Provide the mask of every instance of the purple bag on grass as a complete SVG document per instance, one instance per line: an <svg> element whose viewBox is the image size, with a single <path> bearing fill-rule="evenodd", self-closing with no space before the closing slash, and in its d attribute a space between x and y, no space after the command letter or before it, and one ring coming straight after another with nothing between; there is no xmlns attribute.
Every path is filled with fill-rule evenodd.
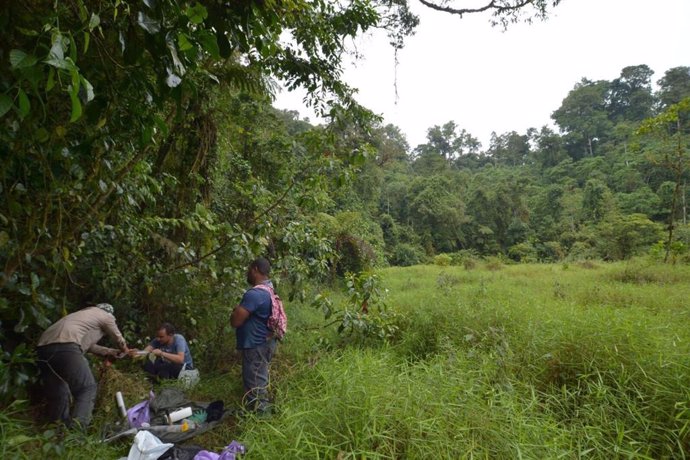
<svg viewBox="0 0 690 460"><path fill-rule="evenodd" d="M130 427L136 428L140 428L142 424L150 422L150 403L154 396L153 390L152 392L151 390L149 399L141 402L135 405L126 411L127 417Z"/></svg>
<svg viewBox="0 0 690 460"><path fill-rule="evenodd" d="M193 460L236 460L238 454L244 454L246 451L244 445L234 440L219 454L203 450L197 453Z"/></svg>

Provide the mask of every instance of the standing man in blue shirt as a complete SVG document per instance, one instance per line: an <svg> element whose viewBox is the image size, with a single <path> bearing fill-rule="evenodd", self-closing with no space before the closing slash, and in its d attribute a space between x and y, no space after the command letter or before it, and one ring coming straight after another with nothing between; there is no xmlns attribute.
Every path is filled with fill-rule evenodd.
<svg viewBox="0 0 690 460"><path fill-rule="evenodd" d="M144 351L152 354L156 357L154 361L146 360L144 366L144 370L157 380L162 379L177 379L183 367L187 370L193 370L194 368L190 350L186 340L181 334L176 333L173 325L165 321L158 329L156 336L144 350ZM130 351L130 355L136 355L138 351L135 349Z"/></svg>
<svg viewBox="0 0 690 460"><path fill-rule="evenodd" d="M273 284L269 278L270 272L270 264L266 258L257 258L249 264L247 274L247 282L252 287L245 292L239 304L234 309L231 315L231 326L236 328L237 348L240 352L242 357L242 377L245 394L245 405L247 409L261 413L267 413L270 409L270 403L268 394L269 376L269 366L276 348L276 340L267 324L269 318L271 314L272 304L271 295L267 291L254 287L260 284L265 284L273 288Z"/></svg>

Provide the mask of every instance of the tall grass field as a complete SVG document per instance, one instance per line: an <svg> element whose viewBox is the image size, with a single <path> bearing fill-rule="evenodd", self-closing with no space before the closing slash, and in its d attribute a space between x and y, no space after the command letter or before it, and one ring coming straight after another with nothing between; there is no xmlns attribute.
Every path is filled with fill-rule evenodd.
<svg viewBox="0 0 690 460"><path fill-rule="evenodd" d="M386 311L377 320L390 328L387 337L358 340L339 334L318 309L306 304L287 303L290 327L272 366L272 387L277 411L269 417L232 417L224 426L189 441L213 451L236 439L247 447L246 459L559 459L647 459L686 458L690 453L690 267L641 262L503 266L497 263L473 268L430 266L385 269L379 272L386 292ZM49 436L11 414L0 416L1 458L36 458ZM109 445L100 444L96 426L84 439L73 433L62 439L62 458L117 458L126 456L132 439ZM204 380L195 390L197 397L224 399L228 405L237 404L241 395L238 364L221 373L207 368Z"/></svg>

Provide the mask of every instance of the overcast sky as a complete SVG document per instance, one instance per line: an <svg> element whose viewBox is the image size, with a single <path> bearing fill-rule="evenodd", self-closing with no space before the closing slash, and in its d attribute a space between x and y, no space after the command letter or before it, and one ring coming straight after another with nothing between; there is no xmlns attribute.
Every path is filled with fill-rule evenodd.
<svg viewBox="0 0 690 460"><path fill-rule="evenodd" d="M370 34L359 39L354 44L364 58L355 62L348 62L344 80L359 90L357 101L384 117L384 122L399 126L413 148L426 140L427 128L453 120L482 142L484 148L488 147L492 130L499 134L515 130L522 135L528 128L551 124L550 114L559 107L563 99L581 78L614 80L625 66L646 64L655 72L651 80L656 83L670 67L690 66L690 0L563 0L546 22L512 25L504 32L499 28L490 26L487 15L458 17L430 10L411 0L422 21L414 37L408 38L405 48L399 52L397 71L394 62L394 54L385 36ZM275 107L296 110L316 122L314 115L301 102L303 94L284 92L278 95ZM397 99L394 86L397 74Z"/></svg>

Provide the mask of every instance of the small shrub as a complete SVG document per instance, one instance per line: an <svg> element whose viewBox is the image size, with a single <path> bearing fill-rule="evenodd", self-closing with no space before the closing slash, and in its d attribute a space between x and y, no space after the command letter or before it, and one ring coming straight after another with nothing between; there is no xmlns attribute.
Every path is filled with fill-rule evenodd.
<svg viewBox="0 0 690 460"><path fill-rule="evenodd" d="M559 281L555 281L553 289L554 297L558 299L565 299L566 295L564 287Z"/></svg>
<svg viewBox="0 0 690 460"><path fill-rule="evenodd" d="M424 252L420 246L402 243L395 246L390 262L392 265L401 266L411 266L421 263L424 258Z"/></svg>
<svg viewBox="0 0 690 460"><path fill-rule="evenodd" d="M355 236L346 234L341 234L336 237L335 248L338 255L338 260L336 266L336 271L339 275L343 275L348 272L359 272L367 270L375 265L376 257L376 253L373 247L367 242Z"/></svg>
<svg viewBox="0 0 690 460"><path fill-rule="evenodd" d="M440 266L450 266L452 261L452 259L450 255L446 254L439 254L434 257L434 264Z"/></svg>
<svg viewBox="0 0 690 460"><path fill-rule="evenodd" d="M580 241L576 241L572 246L568 253L567 260L572 261L576 261L593 259L597 257L596 250L589 245L588 243Z"/></svg>
<svg viewBox="0 0 690 460"><path fill-rule="evenodd" d="M486 269L492 271L496 271L500 270L504 267L504 263L503 262L500 258L496 257L488 257L485 264Z"/></svg>
<svg viewBox="0 0 690 460"><path fill-rule="evenodd" d="M540 245L538 252L540 260L547 262L555 262L563 260L565 256L565 252L562 246L559 242L555 241L548 241Z"/></svg>
<svg viewBox="0 0 690 460"><path fill-rule="evenodd" d="M462 250L449 254L451 261L450 265L455 266L463 266L465 269L470 270L476 267L477 263L478 255L476 251L472 249L465 249L467 250Z"/></svg>
<svg viewBox="0 0 690 460"><path fill-rule="evenodd" d="M509 257L513 260L518 262L525 263L533 263L537 261L537 251L535 247L530 243L526 242L522 242L511 246L508 252Z"/></svg>
<svg viewBox="0 0 690 460"><path fill-rule="evenodd" d="M438 275L436 282L437 286L442 290L448 291L454 286L459 284L461 280L460 278L456 276L450 275L444 272L443 272Z"/></svg>
<svg viewBox="0 0 690 460"><path fill-rule="evenodd" d="M477 263L476 259L470 258L465 258L462 263L463 267L467 270L471 270L477 267Z"/></svg>
<svg viewBox="0 0 690 460"><path fill-rule="evenodd" d="M396 313L388 310L384 299L388 290L382 287L380 277L375 273L363 272L358 274L348 273L346 277L347 299L342 305L335 304L328 295L322 293L317 295L312 303L312 307L323 312L324 319L338 325L336 330L340 336L340 342L344 344L375 345L392 341L397 337L400 328L398 324L402 318Z"/></svg>
<svg viewBox="0 0 690 460"><path fill-rule="evenodd" d="M638 284L642 284L663 282L663 274L657 273L637 264L627 264L623 270L612 274L611 277L613 280L625 283Z"/></svg>
<svg viewBox="0 0 690 460"><path fill-rule="evenodd" d="M686 263L690 258L690 244L680 240L677 240L672 243L668 252L670 263ZM666 241L661 240L650 247L648 253L651 258L656 261L664 261L666 258L666 248L667 246Z"/></svg>
<svg viewBox="0 0 690 460"><path fill-rule="evenodd" d="M577 263L577 266L584 269L596 269L600 267L594 262L590 260L582 260Z"/></svg>

